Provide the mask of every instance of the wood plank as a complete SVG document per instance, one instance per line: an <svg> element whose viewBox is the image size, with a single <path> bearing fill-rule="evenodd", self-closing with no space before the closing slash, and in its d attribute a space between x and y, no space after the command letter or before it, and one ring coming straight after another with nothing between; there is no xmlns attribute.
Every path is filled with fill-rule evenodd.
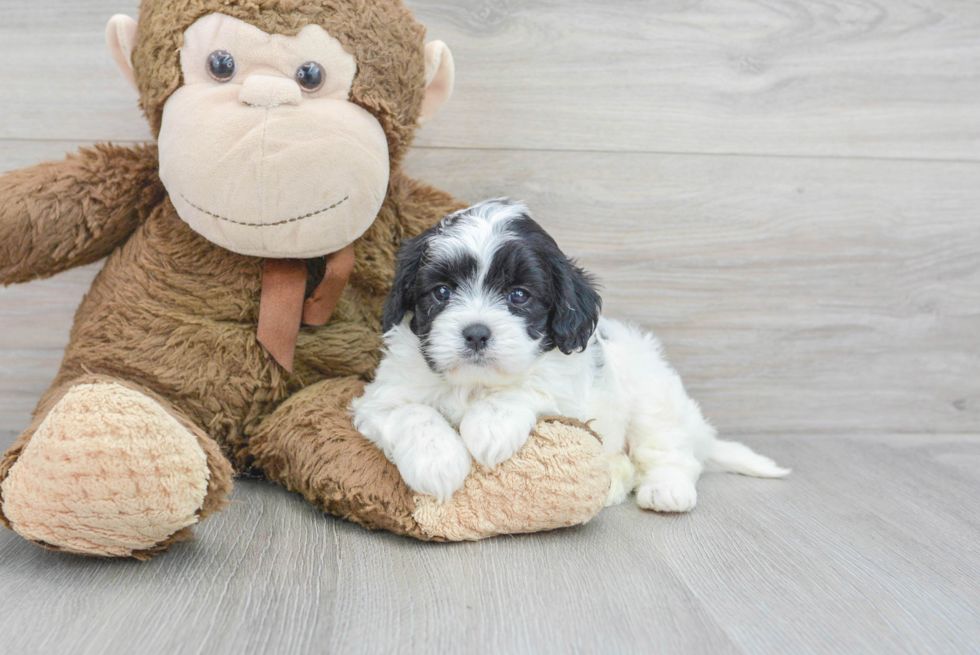
<svg viewBox="0 0 980 655"><path fill-rule="evenodd" d="M80 655L103 655L139 652L151 655L185 652L232 653L319 653L333 627L324 617L329 616L336 590L338 567L334 531L355 528L322 516L302 499L264 481L241 482L227 511L198 528L198 541L175 548L173 552L146 563L80 557L44 551L5 529L0 536L0 558L6 564L0 571L0 624L5 636L5 649L18 653L76 653Z"/></svg>
<svg viewBox="0 0 980 655"><path fill-rule="evenodd" d="M680 653L735 653L731 641L681 585L677 585L643 531L623 530L625 516L635 516L639 510L610 512L582 528L536 535L508 537L482 542L450 545L412 544L391 536L366 540L359 533L341 532L340 551L345 554L332 621L337 627L329 643L328 652L412 652L537 653L541 652Z"/></svg>
<svg viewBox="0 0 980 655"><path fill-rule="evenodd" d="M469 200L506 194L525 199L565 248L601 277L608 315L632 319L656 331L693 394L723 433L869 431L978 432L980 419L980 233L976 227L980 193L975 184L979 171L977 164L854 161L628 154L417 150L408 158L411 171ZM6 400L0 410L10 430L22 429L37 393L53 375L70 326L70 317L96 269L89 269L46 281L0 291L0 333L13 353L4 356ZM19 151L10 161L25 162L34 144L6 144L6 151Z"/></svg>
<svg viewBox="0 0 980 655"><path fill-rule="evenodd" d="M526 199L539 219L567 250L601 278L607 315L631 319L655 330L691 391L723 433L875 431L979 431L980 422L980 231L976 226L980 194L978 165L736 157L416 150L409 158L411 170L460 196L472 200L502 195Z"/></svg>
<svg viewBox="0 0 980 655"><path fill-rule="evenodd" d="M320 514L298 497L266 482L239 481L235 505L199 528L198 539L146 564L81 558L43 551L7 531L0 532L0 558L18 565L0 570L0 625L13 652L47 652L122 653L170 654L193 646L210 653L428 652L533 653L546 646L561 651L641 653L736 653L729 640L663 565L650 544L621 538L599 519L584 528L470 544L426 544L384 533L369 533L357 526ZM619 560L599 570L594 563L607 548L621 554ZM42 632L27 618L37 616L58 617ZM654 585L629 585L637 566ZM650 620L653 614L670 615L671 621Z"/></svg>
<svg viewBox="0 0 980 655"><path fill-rule="evenodd" d="M699 505L693 514L670 519L652 533L658 553L687 583L743 653L828 652L907 653L973 653L980 649L980 506L976 494L975 472L956 467L950 455L976 461L980 454L980 437L890 434L881 436L756 437L751 445L796 469L790 477L780 482L710 475L701 480Z"/></svg>
<svg viewBox="0 0 980 655"><path fill-rule="evenodd" d="M450 2L412 2L433 38L445 39L457 55L459 92L445 115L424 128L421 146L626 151L977 159L980 154L980 85L980 5L947 0L924 4L915 0L832 0L816 3L799 0L719 0L708 2L657 2L599 3L588 0L543 0L489 4L475 0Z"/></svg>
<svg viewBox="0 0 980 655"><path fill-rule="evenodd" d="M650 0L614 5L579 0L507 2L413 0L409 2L433 38L447 40L456 55L458 78L456 95L442 116L421 131L420 146L621 151L773 154L977 160L980 155L980 84L980 5L954 0L919 1L835 0L815 4L799 0L723 0L666 4ZM148 130L136 107L136 96L115 71L103 42L103 25L113 12L136 14L137 0L82 0L29 3L0 1L4 18L0 28L0 138L127 140L148 138ZM59 63L58 84L39 83L38 62L55 60Z"/></svg>
<svg viewBox="0 0 980 655"><path fill-rule="evenodd" d="M14 0L0 0L0 81L5 91L0 98L0 138L7 139L89 140L149 140L149 129L138 107L138 95L121 76L108 51L105 41L105 27L109 18L118 12L137 16L138 0L58 0L26 3Z"/></svg>
<svg viewBox="0 0 980 655"><path fill-rule="evenodd" d="M0 627L10 652L145 653L149 655L189 651L216 653L407 652L820 653L824 652L967 653L980 649L980 515L972 468L960 464L980 461L980 439L974 435L841 435L757 436L747 442L797 469L781 482L710 473L701 480L699 505L693 513L680 516L654 515L629 504L603 511L593 522L576 529L463 544L427 544L365 530L315 511L298 497L262 481L240 480L233 505L198 528L199 538L145 564L80 558L44 551L3 530L0 540Z"/></svg>

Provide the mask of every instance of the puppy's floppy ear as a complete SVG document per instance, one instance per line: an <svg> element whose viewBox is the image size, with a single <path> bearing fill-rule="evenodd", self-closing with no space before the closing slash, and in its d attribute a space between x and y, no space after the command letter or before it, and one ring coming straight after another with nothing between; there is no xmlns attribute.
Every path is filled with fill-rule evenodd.
<svg viewBox="0 0 980 655"><path fill-rule="evenodd" d="M553 261L554 277L555 301L549 325L549 336L551 341L562 353L567 354L585 349L596 327L601 310L602 303L594 278L562 255Z"/></svg>
<svg viewBox="0 0 980 655"><path fill-rule="evenodd" d="M385 302L383 314L383 332L387 332L402 322L407 312L413 310L417 302L416 279L425 255L428 241L433 231L429 230L416 237L405 241L398 253L396 261L396 270L391 290Z"/></svg>

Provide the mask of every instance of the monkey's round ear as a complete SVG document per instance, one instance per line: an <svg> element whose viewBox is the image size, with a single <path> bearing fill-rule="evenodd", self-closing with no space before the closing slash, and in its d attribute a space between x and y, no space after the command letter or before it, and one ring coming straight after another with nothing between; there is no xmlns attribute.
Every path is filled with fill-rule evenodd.
<svg viewBox="0 0 980 655"><path fill-rule="evenodd" d="M126 15L119 14L114 16L109 20L106 30L106 40L113 58L123 75L133 87L138 89L132 64L132 54L137 42L137 21Z"/></svg>
<svg viewBox="0 0 980 655"><path fill-rule="evenodd" d="M435 116L449 99L453 92L455 76L454 60L448 47L444 42L436 40L425 45L425 61L426 91L418 124L424 124Z"/></svg>

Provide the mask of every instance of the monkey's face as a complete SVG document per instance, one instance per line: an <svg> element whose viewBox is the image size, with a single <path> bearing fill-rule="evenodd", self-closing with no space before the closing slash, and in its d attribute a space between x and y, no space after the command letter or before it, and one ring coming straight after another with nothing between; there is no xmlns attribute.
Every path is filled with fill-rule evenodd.
<svg viewBox="0 0 980 655"><path fill-rule="evenodd" d="M310 24L295 36L271 35L250 24L222 14L211 14L195 22L185 33L180 60L184 83L165 103L159 138L160 176L180 217L205 238L229 250L252 256L308 258L340 250L361 236L373 222L385 198L390 171L386 135L374 116L348 100L358 65L340 42L318 26Z"/></svg>
<svg viewBox="0 0 980 655"><path fill-rule="evenodd" d="M399 0L315 0L257 3L250 0L196 0L192 11L180 0L142 0L139 23L123 15L113 17L106 31L111 52L126 77L141 92L141 103L159 143L160 176L180 217L200 234L220 246L245 255L276 258L310 258L339 251L359 238L374 222L387 194L390 168L397 165L418 125L435 115L453 92L454 60L443 42L424 43L424 30Z"/></svg>

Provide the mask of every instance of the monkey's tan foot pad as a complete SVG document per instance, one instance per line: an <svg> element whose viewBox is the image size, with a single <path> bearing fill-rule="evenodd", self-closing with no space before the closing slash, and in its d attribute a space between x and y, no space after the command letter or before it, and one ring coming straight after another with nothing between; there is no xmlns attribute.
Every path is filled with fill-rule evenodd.
<svg viewBox="0 0 980 655"><path fill-rule="evenodd" d="M495 535L536 532L582 524L594 517L604 507L610 487L610 474L607 461L598 438L581 423L567 419L543 419L523 449L511 459L491 470L477 464L463 486L449 502L441 504L433 497L417 495L414 499L416 507L413 516L423 532L431 538L453 541L476 540Z"/></svg>
<svg viewBox="0 0 980 655"><path fill-rule="evenodd" d="M47 415L2 484L2 510L14 530L27 539L65 551L98 556L137 557L189 532L185 529L195 523L208 491L209 471L206 456L194 435L156 402L137 391L112 383L82 384L71 389Z"/></svg>

